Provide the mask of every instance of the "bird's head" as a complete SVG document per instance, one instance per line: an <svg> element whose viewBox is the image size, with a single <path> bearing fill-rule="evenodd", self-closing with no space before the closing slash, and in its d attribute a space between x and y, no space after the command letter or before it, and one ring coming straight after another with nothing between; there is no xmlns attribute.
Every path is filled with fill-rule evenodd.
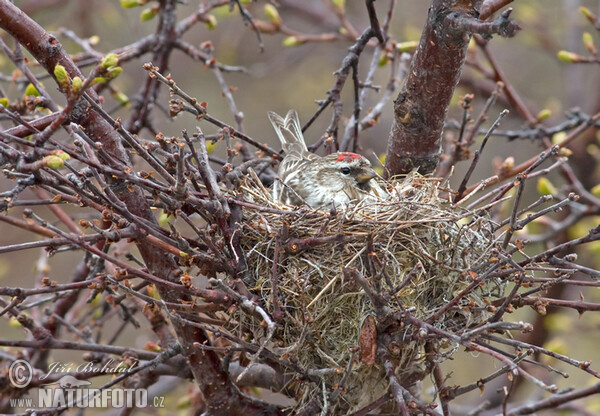
<svg viewBox="0 0 600 416"><path fill-rule="evenodd" d="M335 190L348 189L348 187L355 187L368 192L370 188L369 181L378 175L372 169L370 162L362 156L355 153L347 152L341 152L328 155L322 158L322 164L317 175L317 179L320 183L328 185Z"/></svg>

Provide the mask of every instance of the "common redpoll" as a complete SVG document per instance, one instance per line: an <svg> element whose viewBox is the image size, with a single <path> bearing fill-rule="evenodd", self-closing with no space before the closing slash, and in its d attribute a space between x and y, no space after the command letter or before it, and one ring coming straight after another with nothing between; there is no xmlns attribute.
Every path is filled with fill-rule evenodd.
<svg viewBox="0 0 600 416"><path fill-rule="evenodd" d="M280 141L285 155L279 166L278 173L279 179L273 184L273 195L275 199L287 204L299 206L305 203L316 209L328 209L334 206L339 207L345 206L351 201L359 201L367 197L372 190L372 185L371 181L376 175L367 159L355 153L347 152L339 152L322 157L308 151L301 129L296 111L290 110L284 118L273 112L267 113Z"/></svg>

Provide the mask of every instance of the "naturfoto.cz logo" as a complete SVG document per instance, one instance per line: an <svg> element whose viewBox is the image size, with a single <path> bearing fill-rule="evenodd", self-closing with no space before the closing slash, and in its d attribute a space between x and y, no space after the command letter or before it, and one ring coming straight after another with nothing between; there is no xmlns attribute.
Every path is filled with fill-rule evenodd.
<svg viewBox="0 0 600 416"><path fill-rule="evenodd" d="M163 407L164 397L156 396L149 401L147 389L107 388L90 388L91 382L84 378L90 378L90 374L110 374L131 372L138 362L125 366L113 360L101 365L91 362L78 365L59 363L52 363L47 373L38 377L40 381L48 380L48 383L40 385L37 391L37 404L34 404L32 398L11 399L11 406L16 407L37 408L124 408ZM26 360L15 360L9 368L9 380L15 388L26 388L31 382L34 372L32 366ZM69 373L53 381L54 377L50 378L52 374Z"/></svg>

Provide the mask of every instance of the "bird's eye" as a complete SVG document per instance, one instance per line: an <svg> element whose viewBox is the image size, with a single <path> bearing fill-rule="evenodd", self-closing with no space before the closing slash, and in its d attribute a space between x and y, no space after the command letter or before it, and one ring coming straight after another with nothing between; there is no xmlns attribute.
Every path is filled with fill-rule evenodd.
<svg viewBox="0 0 600 416"><path fill-rule="evenodd" d="M346 167L343 167L341 170L342 173L346 175L348 175L350 172L350 168Z"/></svg>

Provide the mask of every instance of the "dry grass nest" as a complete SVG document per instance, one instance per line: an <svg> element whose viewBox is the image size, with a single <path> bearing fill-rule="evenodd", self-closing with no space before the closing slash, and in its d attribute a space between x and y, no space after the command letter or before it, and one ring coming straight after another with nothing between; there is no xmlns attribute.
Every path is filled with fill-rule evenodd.
<svg viewBox="0 0 600 416"><path fill-rule="evenodd" d="M271 193L256 180L248 177L242 186L242 194L254 203L270 209L245 209L242 227L242 241L251 275L256 284L249 289L262 300L263 308L274 315L273 282L277 285L278 299L282 313L275 332L266 345L287 359L319 376L333 387L339 383L353 358L352 372L345 385L346 394L339 395L338 409L352 409L371 399L356 392L376 389L374 400L387 390L387 378L378 363L368 365L359 361L358 345L362 325L367 317L376 313L373 304L357 282L343 273L344 268L356 269L376 292L390 294L387 306L396 312L409 308L415 317L426 320L472 283L470 275L488 265L497 242L491 220L452 206L441 196L441 181L414 173L397 181L380 183L384 191L382 195L336 212L326 212L285 206L272 199ZM457 332L482 322L490 316L490 302L503 296L504 284L498 281L489 281L470 292L456 305L443 313L434 323L436 327ZM391 354L400 376L414 371L422 363L424 342L414 336L417 330L407 325L396 329L392 334L396 348ZM257 343L264 343L267 331L260 318L238 311L236 318L238 334ZM296 396L300 403L317 394L320 398L322 386L316 383L305 383ZM456 347L452 345L438 345L442 358L451 354ZM277 256L279 265L274 272L274 260ZM412 270L412 276L407 285L405 280Z"/></svg>

